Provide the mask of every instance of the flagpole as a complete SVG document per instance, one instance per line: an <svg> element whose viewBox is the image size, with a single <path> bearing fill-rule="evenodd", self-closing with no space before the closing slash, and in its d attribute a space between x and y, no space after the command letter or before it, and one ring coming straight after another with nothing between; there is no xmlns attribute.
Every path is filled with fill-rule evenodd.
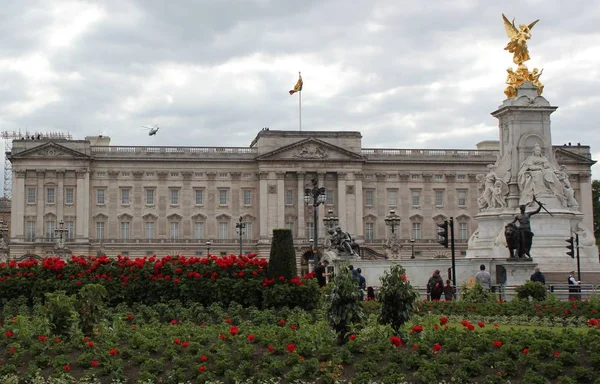
<svg viewBox="0 0 600 384"><path fill-rule="evenodd" d="M301 110L301 98L302 90L301 90L297 93L299 93L299 131L302 131L302 127ZM299 71L299 76L300 78L301 74Z"/></svg>

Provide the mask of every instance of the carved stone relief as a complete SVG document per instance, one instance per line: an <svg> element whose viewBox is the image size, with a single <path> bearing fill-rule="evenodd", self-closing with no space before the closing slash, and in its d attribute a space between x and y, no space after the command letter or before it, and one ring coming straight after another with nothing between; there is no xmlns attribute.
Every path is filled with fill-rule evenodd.
<svg viewBox="0 0 600 384"><path fill-rule="evenodd" d="M277 186L273 184L269 184L271 185L268 185L268 193L273 194L277 193Z"/></svg>
<svg viewBox="0 0 600 384"><path fill-rule="evenodd" d="M328 157L328 154L322 146L313 144L308 144L306 145L302 145L298 151L293 154L294 157L305 159L323 159Z"/></svg>

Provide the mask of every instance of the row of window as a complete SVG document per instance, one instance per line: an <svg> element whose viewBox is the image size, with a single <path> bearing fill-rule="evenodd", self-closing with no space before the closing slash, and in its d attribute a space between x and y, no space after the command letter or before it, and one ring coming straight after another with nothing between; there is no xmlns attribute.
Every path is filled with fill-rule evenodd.
<svg viewBox="0 0 600 384"><path fill-rule="evenodd" d="M170 205L180 205L180 188L169 188L169 201ZM121 205L127 205L131 204L131 188L120 188L120 201ZM397 190L387 190L388 206L395 207L399 205L398 194ZM229 202L229 189L218 189L218 199L219 205L226 206ZM369 189L364 191L365 206L369 207L375 205L375 190ZM145 188L145 204L149 206L155 205L155 188ZM96 188L96 205L106 205L106 188ZM194 189L194 203L199 206L204 205L205 195L204 189ZM434 194L435 206L440 207L444 206L445 190L435 190ZM418 208L421 204L421 190L411 190L411 205ZM64 203L68 205L74 204L74 188L66 187L64 195ZM251 206L253 202L253 190L247 189L243 189L243 205L247 206ZM35 204L37 196L37 188L33 187L27 187L27 204ZM46 204L55 204L56 200L56 188L46 188ZM289 206L294 205L296 201L295 194L293 189L287 189L285 193L285 204ZM467 200L467 190L457 190L457 202L459 206L466 206ZM335 190L326 190L326 205L334 205Z"/></svg>
<svg viewBox="0 0 600 384"><path fill-rule="evenodd" d="M205 222L193 222L193 235L196 240L206 239ZM231 239L230 233L231 222L218 222L218 239ZM56 220L48 220L44 224L45 237L49 239L56 239ZM156 239L156 223L151 221L144 222L144 239ZM169 223L169 238L173 240L180 239L180 222L174 221ZM26 223L26 239L30 241L34 240L36 236L36 222L29 219ZM120 239L131 239L131 223L123 220L120 224ZM376 238L375 227L375 223L366 221L364 230L366 242ZM75 221L69 220L64 222L65 236L66 240L72 240L74 236ZM422 238L422 224L415 221L412 225L411 237L417 240ZM468 223L458 223L458 239L463 240L468 240ZM244 222L245 227L242 236L243 239L253 239L253 222ZM96 223L96 239L105 239L105 222L100 221ZM314 223L308 222L306 225L306 238L314 238ZM285 226L295 234L295 222L289 221Z"/></svg>
<svg viewBox="0 0 600 384"><path fill-rule="evenodd" d="M55 230L57 229L56 220L48 220L44 222L44 237L50 240L55 240L58 236ZM27 241L34 241L36 237L36 220L27 220L25 223L25 237ZM74 220L65 220L64 223L64 229L67 231L63 233L63 237L68 240L72 240L74 238L75 230L75 224Z"/></svg>
<svg viewBox="0 0 600 384"><path fill-rule="evenodd" d="M75 192L75 188L71 187L64 188L64 204L70 205L74 204ZM45 188L45 200L47 204L56 204L56 188L52 187ZM37 187L27 187L27 193L26 198L27 204L36 204L37 198Z"/></svg>
<svg viewBox="0 0 600 384"><path fill-rule="evenodd" d="M396 207L399 205L398 194L398 190L387 190L388 207ZM375 190L369 189L364 191L364 199L365 206L370 207L375 205ZM434 190L434 202L436 207L443 207L445 199L445 190ZM421 204L421 190L411 190L410 200L412 207L419 207ZM457 190L457 200L458 206L466 206L467 202L467 190Z"/></svg>
<svg viewBox="0 0 600 384"><path fill-rule="evenodd" d="M217 222L218 227L218 231L217 235L218 239L228 239L232 238L231 233L231 222ZM171 240L182 239L181 223L177 221L168 222L169 233L168 235ZM157 239L157 227L155 222L147 220L144 224L144 239ZM196 241L208 238L205 231L205 222L193 222L193 237ZM131 223L128 221L121 221L119 237L121 239L126 240L131 238ZM107 224L101 220L96 223L96 239L106 239L106 234L105 229ZM242 234L242 239L253 239L253 222L245 222ZM239 234L236 229L236 234Z"/></svg>

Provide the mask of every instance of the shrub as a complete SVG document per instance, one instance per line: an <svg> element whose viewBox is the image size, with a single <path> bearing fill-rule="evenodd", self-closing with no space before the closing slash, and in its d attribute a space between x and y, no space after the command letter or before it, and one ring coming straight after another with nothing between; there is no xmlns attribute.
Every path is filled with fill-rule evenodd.
<svg viewBox="0 0 600 384"><path fill-rule="evenodd" d="M330 293L325 300L325 310L329 323L334 329L338 335L338 342L343 345L347 340L346 334L348 333L350 324L361 322L364 318L364 313L361 304L361 294L356 279L352 277L350 270L345 266L340 266L340 270L336 275L333 280Z"/></svg>
<svg viewBox="0 0 600 384"><path fill-rule="evenodd" d="M104 304L104 300L107 296L107 291L104 286L97 284L87 284L79 291L78 296L77 305L76 305L81 321L82 330L85 335L92 335L93 327L99 322L102 308Z"/></svg>
<svg viewBox="0 0 600 384"><path fill-rule="evenodd" d="M268 276L271 278L277 278L280 276L290 279L297 275L296 259L291 229L274 229L273 232L268 269Z"/></svg>
<svg viewBox="0 0 600 384"><path fill-rule="evenodd" d="M521 299L527 299L530 297L535 301L544 301L547 297L547 288L545 284L538 282L527 281L522 285L517 287L515 290L517 293L517 297Z"/></svg>
<svg viewBox="0 0 600 384"><path fill-rule="evenodd" d="M392 265L389 272L385 271L384 275L380 278L381 284L379 291L379 301L381 306L381 310L379 316L379 322L382 324L389 324L397 335L401 326L409 320L415 309L415 305L418 295L417 291L412 287L406 276L404 268L399 265Z"/></svg>
<svg viewBox="0 0 600 384"><path fill-rule="evenodd" d="M462 285L461 290L461 300L468 303L484 303L489 302L495 300L493 294L487 289L483 288L481 284L477 280L474 285L470 289L466 283Z"/></svg>
<svg viewBox="0 0 600 384"><path fill-rule="evenodd" d="M78 325L78 315L75 309L75 297L66 295L65 291L57 291L57 292L45 294L45 299L44 311L54 329L54 332L58 334L64 334Z"/></svg>

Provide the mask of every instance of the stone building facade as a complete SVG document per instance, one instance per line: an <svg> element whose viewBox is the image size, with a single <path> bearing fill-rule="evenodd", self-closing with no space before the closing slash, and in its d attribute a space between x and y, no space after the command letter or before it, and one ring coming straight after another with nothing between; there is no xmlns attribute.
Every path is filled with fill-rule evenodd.
<svg viewBox="0 0 600 384"><path fill-rule="evenodd" d="M340 226L361 243L363 258L443 258L449 256L449 250L437 244L437 223L454 216L458 258L465 255L467 240L478 224L473 219L477 212L481 185L476 175L485 173L487 165L496 162L498 141L482 142L474 150L430 149L394 149L362 148L360 132L260 131L249 147L212 147L111 146L109 137L88 137L84 140L14 140L10 157L13 169L10 255L15 258L26 254L46 255L55 253L57 225L63 220L67 247L73 254L96 254L141 256L178 253L188 255L221 254L238 253L240 238L235 228L240 216L246 227L242 239L243 251L268 256L272 229L286 227L293 231L299 263L304 263L313 236L313 207L304 204L304 189L312 186L311 179L316 177L327 193L327 200L318 208L319 244L323 244L326 229L322 220L330 210L338 217ZM554 146L557 161L566 165L587 225L592 228L590 167L592 163L589 146ZM392 237L384 221L392 209L402 218Z"/></svg>

